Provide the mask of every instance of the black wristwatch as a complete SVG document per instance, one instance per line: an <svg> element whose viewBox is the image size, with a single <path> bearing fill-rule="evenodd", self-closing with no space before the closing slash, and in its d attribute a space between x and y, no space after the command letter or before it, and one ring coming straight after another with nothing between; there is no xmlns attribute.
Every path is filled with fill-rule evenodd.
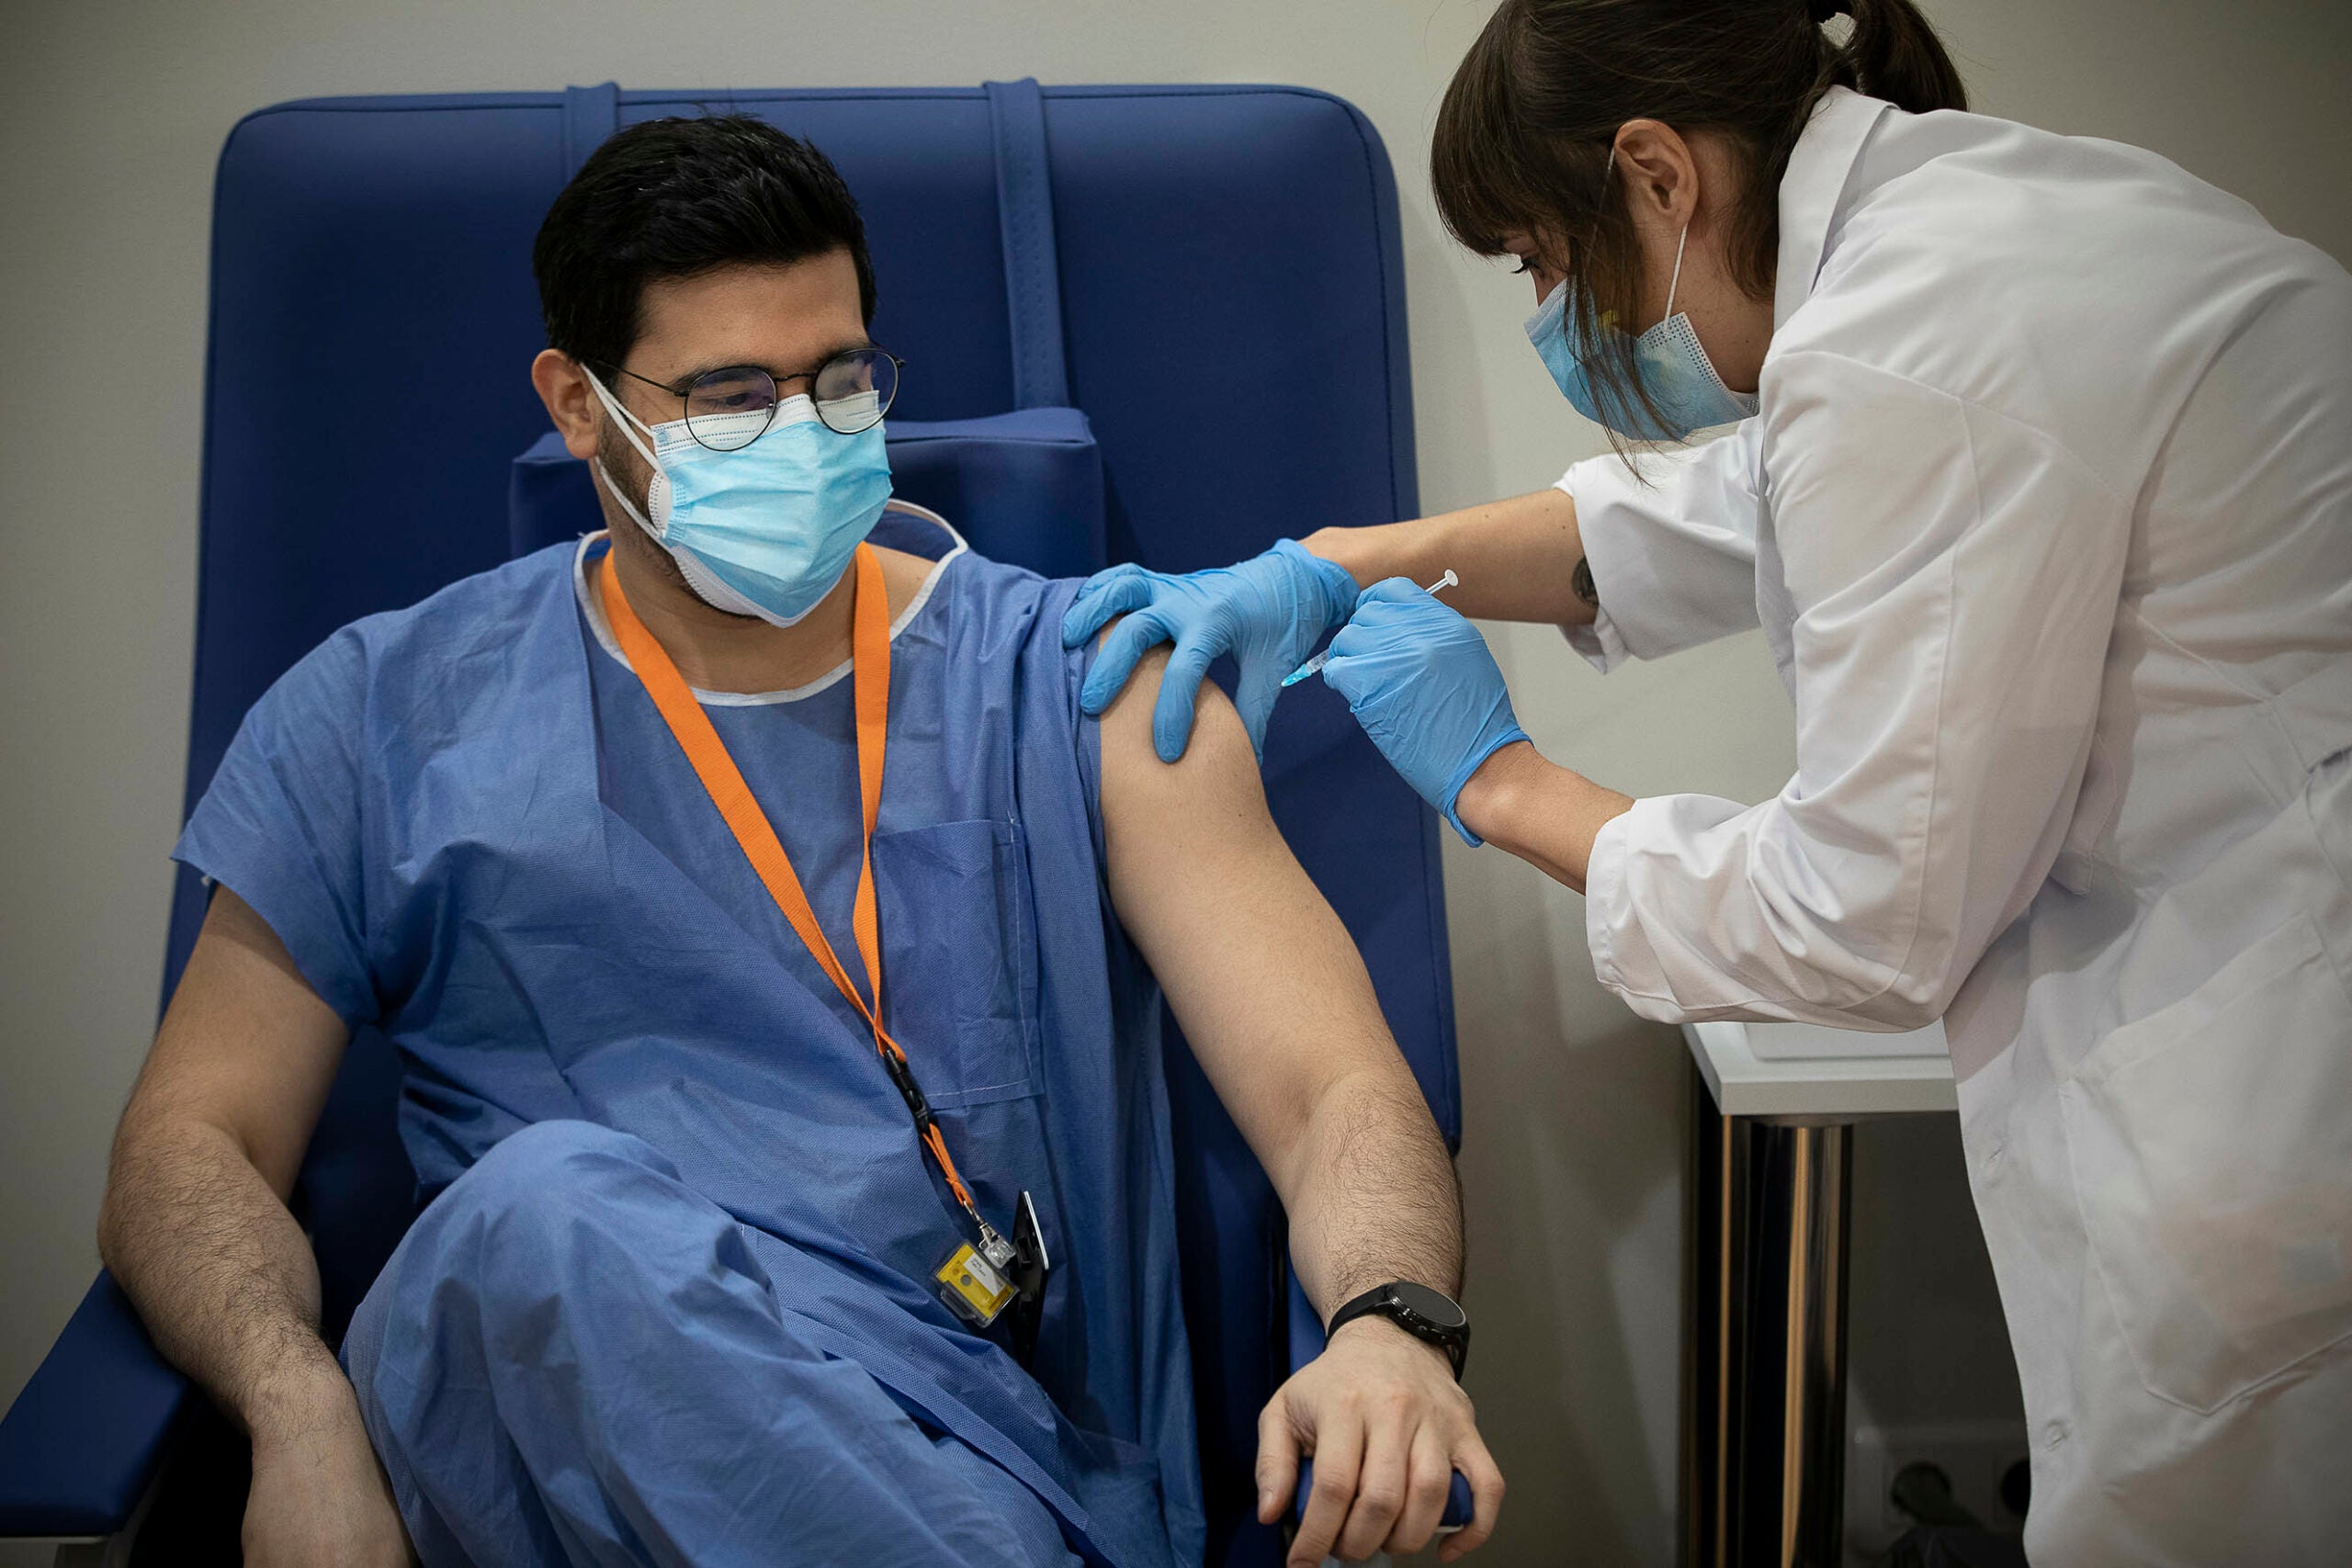
<svg viewBox="0 0 2352 1568"><path fill-rule="evenodd" d="M1372 1289L1342 1304L1332 1315L1327 1328L1327 1337L1358 1317L1374 1314L1385 1316L1414 1336L1444 1348L1458 1382L1465 1362L1470 1334L1466 1314L1459 1305L1442 1293L1414 1282L1400 1280Z"/></svg>

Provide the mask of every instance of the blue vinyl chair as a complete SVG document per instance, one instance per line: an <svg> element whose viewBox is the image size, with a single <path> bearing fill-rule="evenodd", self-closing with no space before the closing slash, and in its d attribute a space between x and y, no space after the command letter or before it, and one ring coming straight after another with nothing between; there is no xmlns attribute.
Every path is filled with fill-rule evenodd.
<svg viewBox="0 0 2352 1568"><path fill-rule="evenodd" d="M197 651L186 801L200 797L245 710L281 671L343 623L417 600L566 526L581 492L553 453L524 368L543 342L527 259L536 225L569 173L614 126L672 114L748 111L814 141L837 162L864 210L880 291L875 337L910 361L892 429L900 491L947 513L983 552L1059 573L1129 558L1168 571L1220 564L1323 525L1382 523L1418 513L1396 188L1381 141L1358 110L1329 95L1279 86L1088 86L529 93L312 99L256 111L231 132L215 188ZM0 1427L0 1537L119 1539L145 1504L138 1558L189 1563L234 1551L236 1444L203 1440L220 1419L156 1354L121 1292L103 1273ZM1435 819L1382 762L1334 695L1313 682L1285 695L1268 735L1265 778L1277 823L1364 953L1387 1017L1450 1145L1460 1135L1453 1030ZM1281 1379L1320 1349L1317 1324L1288 1277L1281 1206L1170 1021L1179 1240L1215 1564L1276 1563L1280 1539L1254 1521L1255 1416ZM320 1259L327 1334L335 1337L414 1213L413 1179L393 1126L400 1065L372 1031L354 1040L295 1189ZM184 871L176 889L164 983L169 995L200 923L205 891Z"/></svg>

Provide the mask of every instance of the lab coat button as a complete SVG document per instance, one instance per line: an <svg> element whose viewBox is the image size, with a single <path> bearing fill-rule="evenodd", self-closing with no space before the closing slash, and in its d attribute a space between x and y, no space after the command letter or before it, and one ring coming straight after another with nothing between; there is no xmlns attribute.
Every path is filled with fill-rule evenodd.
<svg viewBox="0 0 2352 1568"><path fill-rule="evenodd" d="M2064 1420L2053 1419L2044 1424L2041 1436L2041 1447L2045 1450L2054 1449L2064 1441L2070 1436L2071 1428Z"/></svg>

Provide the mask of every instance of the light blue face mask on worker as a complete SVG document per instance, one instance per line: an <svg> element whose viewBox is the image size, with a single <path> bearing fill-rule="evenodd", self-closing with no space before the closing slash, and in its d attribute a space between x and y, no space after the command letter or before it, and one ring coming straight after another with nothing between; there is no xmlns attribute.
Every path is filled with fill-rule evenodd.
<svg viewBox="0 0 2352 1568"><path fill-rule="evenodd" d="M646 512L640 512L598 459L594 470L622 509L673 558L693 592L718 609L786 627L805 617L835 586L891 496L884 428L878 423L854 434L841 434L821 423L808 396L783 399L765 432L738 449L721 451L699 443L684 419L649 426L628 412L592 374L589 383L623 434L653 469ZM763 412L732 416L757 424Z"/></svg>
<svg viewBox="0 0 2352 1568"><path fill-rule="evenodd" d="M1686 314L1676 314L1672 308L1682 259L1683 241L1679 239L1665 319L1634 340L1631 352L1641 386L1658 412L1655 419L1638 401L1603 415L1585 363L1574 347L1586 334L1569 330L1567 281L1557 284L1526 324L1527 335L1564 395L1580 413L1634 441L1681 441L1696 430L1748 418L1758 410L1758 397L1731 391L1713 367ZM1628 334L1605 317L1599 335L1620 340Z"/></svg>

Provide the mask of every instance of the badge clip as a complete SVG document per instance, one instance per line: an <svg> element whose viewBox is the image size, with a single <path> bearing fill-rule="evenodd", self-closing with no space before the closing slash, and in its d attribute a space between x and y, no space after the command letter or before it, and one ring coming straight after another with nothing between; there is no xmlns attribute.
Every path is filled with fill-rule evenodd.
<svg viewBox="0 0 2352 1568"><path fill-rule="evenodd" d="M1032 1364L1041 1325L1044 1292L1051 1266L1030 1192L1023 1190L1016 1210L1012 1243L1014 1257L1010 1273L1017 1292L1011 1325L1013 1352L1024 1369Z"/></svg>

